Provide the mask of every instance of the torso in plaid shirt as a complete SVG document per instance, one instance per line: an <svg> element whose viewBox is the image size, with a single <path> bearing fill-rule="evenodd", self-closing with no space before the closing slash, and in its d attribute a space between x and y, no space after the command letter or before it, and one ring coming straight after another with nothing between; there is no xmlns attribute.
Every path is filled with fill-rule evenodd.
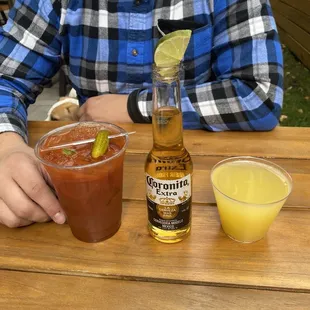
<svg viewBox="0 0 310 310"><path fill-rule="evenodd" d="M7 23L0 32L0 131L15 131L26 137L26 108L35 101L42 88L58 70L62 62L82 104L90 97L106 93L130 94L128 104L133 120L137 122L149 122L151 113L151 73L154 49L160 36L157 26L159 19L162 23L166 31L190 27L194 31L184 59L184 79L182 87L182 103L184 128L203 128L214 131L231 130L269 130L277 126L282 104L282 87L283 79L281 46L279 42L275 23L268 0L137 0L133 1L51 0L17 0Z"/></svg>

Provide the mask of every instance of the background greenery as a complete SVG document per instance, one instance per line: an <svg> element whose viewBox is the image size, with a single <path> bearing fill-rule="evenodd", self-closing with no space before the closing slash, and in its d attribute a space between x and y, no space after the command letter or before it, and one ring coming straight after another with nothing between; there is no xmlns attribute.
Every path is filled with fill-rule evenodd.
<svg viewBox="0 0 310 310"><path fill-rule="evenodd" d="M285 45L283 45L284 65L284 100L282 114L280 120L280 126L309 127L310 127L310 72L289 50Z"/></svg>

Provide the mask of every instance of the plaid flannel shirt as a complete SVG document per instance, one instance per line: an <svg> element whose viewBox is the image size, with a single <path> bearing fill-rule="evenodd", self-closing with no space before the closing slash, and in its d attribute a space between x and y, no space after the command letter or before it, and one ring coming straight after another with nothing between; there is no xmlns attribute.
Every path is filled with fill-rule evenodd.
<svg viewBox="0 0 310 310"><path fill-rule="evenodd" d="M154 48L161 35L157 27L158 21L162 20L164 26L168 32L177 29L192 28L193 33L183 61L182 98L183 122L185 128L203 128L214 131L233 130L270 130L277 125L281 110L283 95L283 77L282 54L275 23L270 5L268 0L113 0L109 1L77 0L16 0L14 7L10 11L8 23L0 30L0 131L16 131L26 139L27 131L27 107L34 102L44 87L62 66L67 74L72 85L76 89L81 105L90 97L106 93L129 94L128 113L135 122L150 122L152 110L151 97L151 76Z"/></svg>

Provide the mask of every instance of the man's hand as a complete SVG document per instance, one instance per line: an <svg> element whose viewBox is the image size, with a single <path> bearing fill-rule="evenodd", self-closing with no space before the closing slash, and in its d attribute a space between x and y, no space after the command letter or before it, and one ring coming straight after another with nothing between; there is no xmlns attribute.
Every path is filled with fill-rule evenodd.
<svg viewBox="0 0 310 310"><path fill-rule="evenodd" d="M48 221L52 218L56 223L61 224L65 222L65 216L57 199L48 185L47 186L48 179L47 175L43 172L38 161L35 156L33 149L27 146L19 135L15 133L1 133L0 138L0 223L10 227L26 226L34 222L44 222Z"/></svg>
<svg viewBox="0 0 310 310"><path fill-rule="evenodd" d="M122 95L106 94L99 96L93 97L87 100L79 110L78 115L80 121L101 121L115 123L115 122L124 123L132 122L132 121L128 114L127 109L127 103L128 95Z"/></svg>

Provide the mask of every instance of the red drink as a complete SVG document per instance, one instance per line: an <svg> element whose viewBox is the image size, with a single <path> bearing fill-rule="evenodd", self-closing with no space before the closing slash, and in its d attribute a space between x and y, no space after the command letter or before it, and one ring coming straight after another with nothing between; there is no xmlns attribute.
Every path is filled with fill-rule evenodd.
<svg viewBox="0 0 310 310"><path fill-rule="evenodd" d="M47 151L46 148L74 141L89 139L95 137L98 131L103 129L108 130L110 135L125 132L122 128L108 123L85 122L85 123L74 124L62 127L52 131L41 138L35 149L37 156L44 166L51 179L62 207L66 213L68 222L72 232L75 237L82 241L89 242L97 242L109 238L117 232L121 224L122 204L123 162L128 137L126 136L110 139L109 148L105 154L96 159L91 158L91 151L93 143L67 147L65 149L60 149Z"/></svg>

